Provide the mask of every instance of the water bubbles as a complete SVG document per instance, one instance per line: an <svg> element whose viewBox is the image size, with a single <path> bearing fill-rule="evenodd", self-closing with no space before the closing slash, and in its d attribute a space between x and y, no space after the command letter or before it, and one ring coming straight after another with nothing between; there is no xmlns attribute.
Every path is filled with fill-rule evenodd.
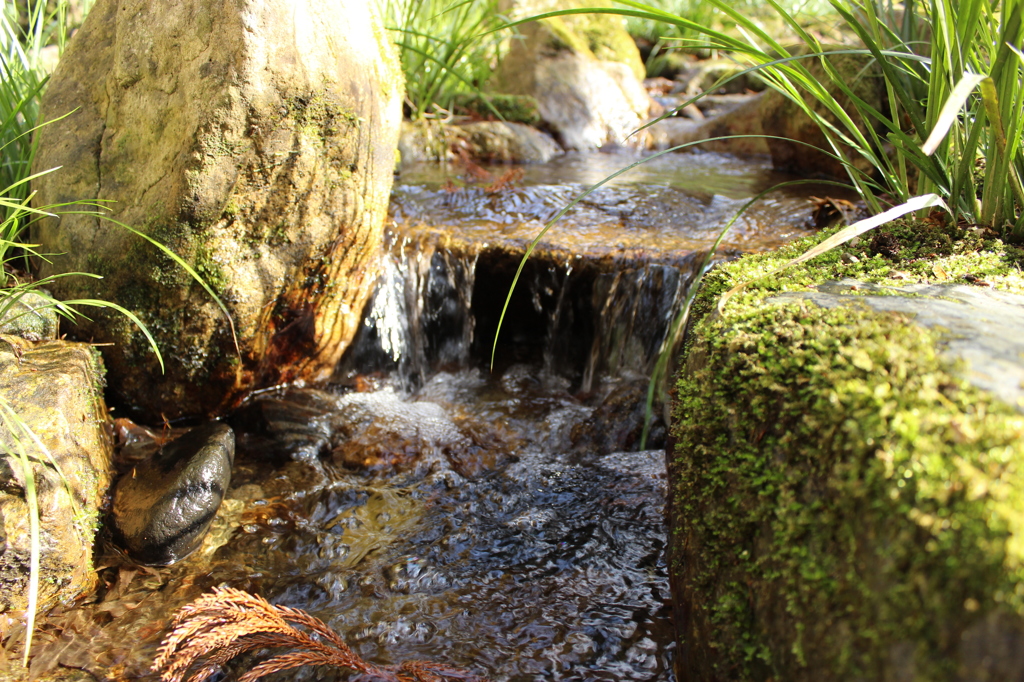
<svg viewBox="0 0 1024 682"><path fill-rule="evenodd" d="M419 557L410 557L384 568L384 576L388 588L394 592L409 593L430 585L435 577L428 567L428 561Z"/></svg>

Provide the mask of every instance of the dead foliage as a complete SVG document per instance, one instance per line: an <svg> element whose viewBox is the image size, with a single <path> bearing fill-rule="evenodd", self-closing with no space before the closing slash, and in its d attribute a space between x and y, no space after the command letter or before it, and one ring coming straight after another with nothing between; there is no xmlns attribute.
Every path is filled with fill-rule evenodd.
<svg viewBox="0 0 1024 682"><path fill-rule="evenodd" d="M458 146L452 149L457 155L456 164L463 167L465 171L463 179L457 183L451 177L447 179L442 189L447 192L456 192L466 186L477 185L484 183L482 189L489 194L499 194L522 180L525 174L522 168L511 168L495 178L495 174L480 166L465 147Z"/></svg>
<svg viewBox="0 0 1024 682"><path fill-rule="evenodd" d="M522 168L513 168L508 170L490 184L485 187L485 191L490 194L500 193L509 186L521 180L525 174Z"/></svg>
<svg viewBox="0 0 1024 682"><path fill-rule="evenodd" d="M360 658L327 624L300 610L271 604L260 597L232 588L220 587L181 608L175 616L170 634L163 640L153 665L153 671L159 673L163 682L182 682L193 671L187 682L202 682L220 670L221 666L240 654L264 648L288 648L287 652L276 655L249 670L239 678L239 682L250 682L269 674L307 665L327 665L349 669L361 673L355 679L361 682L444 682L448 680L464 680L482 682L486 680L467 671L427 661L407 661L397 665L376 666Z"/></svg>

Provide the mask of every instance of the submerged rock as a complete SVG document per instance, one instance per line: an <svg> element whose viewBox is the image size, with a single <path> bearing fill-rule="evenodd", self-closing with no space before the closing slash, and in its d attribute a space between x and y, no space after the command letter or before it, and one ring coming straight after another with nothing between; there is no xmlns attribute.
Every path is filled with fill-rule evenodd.
<svg viewBox="0 0 1024 682"><path fill-rule="evenodd" d="M495 121L474 121L449 125L441 125L431 121L410 122L406 121L402 124L399 148L402 168L421 161L443 162L457 160L463 153L476 162L509 163L545 163L564 151L550 135L523 123Z"/></svg>
<svg viewBox="0 0 1024 682"><path fill-rule="evenodd" d="M27 608L30 550L30 509L26 496L28 482L22 465L21 452L31 461L42 543L39 602L41 607L71 600L94 587L92 554L99 509L110 483L112 450L109 420L103 398L102 363L94 348L89 345L58 341L35 345L19 337L5 336L0 337L0 395L5 408L0 417L0 439L5 453L0 459L0 518L2 522L2 550L0 554L0 611L17 610Z"/></svg>
<svg viewBox="0 0 1024 682"><path fill-rule="evenodd" d="M647 409L647 395L649 381L645 378L626 380L611 391L589 417L572 428L571 437L574 450L591 455L638 451L643 441L643 431L648 418ZM664 448L666 432L661 401L657 401L652 405L647 440L644 444L646 449Z"/></svg>
<svg viewBox="0 0 1024 682"><path fill-rule="evenodd" d="M234 455L234 432L224 423L212 422L195 429L165 445L152 460L136 466L119 480L115 490L113 508L114 538L133 560L146 565L167 565L181 560L200 546L229 486Z"/></svg>
<svg viewBox="0 0 1024 682"><path fill-rule="evenodd" d="M832 252L737 293L719 315L714 313L718 296L738 283L755 279L806 249L807 244L783 248L778 254L740 259L711 272L695 304L696 317L677 386L669 451L672 581L684 652L679 671L682 679L821 680L842 679L1019 680L1024 633L1024 420L1020 413L1024 312L1023 281L1005 265L1007 255L969 248L938 263L902 262L897 272L884 257L871 258L865 239L856 261ZM1017 293L939 283L959 272L1005 285ZM892 284L923 276L932 283Z"/></svg>
<svg viewBox="0 0 1024 682"><path fill-rule="evenodd" d="M299 379L316 381L332 368L354 333L375 277L378 251L391 183L402 98L401 71L386 31L375 21L365 0L326 3L253 0L230 3L195 0L169 5L133 0L99 0L70 44L48 86L42 108L47 119L71 114L58 125L40 130L35 169L63 168L34 182L40 205L92 199L110 200L110 216L166 244L194 268L222 298L234 321L238 351L225 317L209 295L158 249L127 231L84 214L38 223L33 235L45 252L68 254L40 264L42 276L71 271L95 272L104 278L58 278L52 286L60 298L98 298L117 302L137 313L156 338L168 366L163 374L139 329L117 314L100 309L90 321L79 319L78 336L117 344L104 349L114 389L125 401L152 416L224 411L253 388Z"/></svg>
<svg viewBox="0 0 1024 682"><path fill-rule="evenodd" d="M465 477L472 478L494 469L497 464L507 459L515 446L515 440L501 424L487 424L470 417L452 414L438 403L425 400L406 402L390 388L376 392L347 394L337 400L337 413L332 419L337 443L330 456L334 463L352 470L387 472L415 470L422 471L450 468Z"/></svg>

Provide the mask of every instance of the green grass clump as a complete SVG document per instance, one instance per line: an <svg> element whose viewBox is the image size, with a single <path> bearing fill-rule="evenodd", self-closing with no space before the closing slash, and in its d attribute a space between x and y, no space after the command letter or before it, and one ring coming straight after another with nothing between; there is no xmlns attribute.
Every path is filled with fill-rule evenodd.
<svg viewBox="0 0 1024 682"><path fill-rule="evenodd" d="M504 47L505 36L498 31L506 22L499 13L498 0L376 0L384 18L385 24L392 32L399 52L406 83L406 107L409 118L415 121L427 116L450 114L454 98L461 94L479 95L496 68ZM492 113L500 117L498 112L491 108Z"/></svg>

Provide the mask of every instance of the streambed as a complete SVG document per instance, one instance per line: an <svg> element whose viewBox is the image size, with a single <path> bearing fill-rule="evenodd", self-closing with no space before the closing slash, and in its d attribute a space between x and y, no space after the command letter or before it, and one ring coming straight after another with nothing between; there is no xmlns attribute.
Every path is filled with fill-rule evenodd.
<svg viewBox="0 0 1024 682"><path fill-rule="evenodd" d="M99 559L104 583L95 598L45 617L34 666L38 672L63 664L101 680L144 678L174 610L217 585L231 585L307 611L331 624L360 655L382 664L422 658L466 668L495 680L670 680L674 645L664 555L664 452L637 449L645 379L704 253L724 223L746 199L783 179L762 163L709 154L670 155L622 176L589 197L556 228L526 271L509 313L493 372L487 364L497 316L524 246L550 217L583 189L632 160L617 154L577 154L524 170L522 179L496 191L453 182L434 166L403 170L393 194L390 246L377 296L367 310L363 330L329 386L322 389L293 387L257 396L229 419L239 438L231 491L202 550L177 566L155 569L130 566L105 546ZM761 200L738 225L726 253L770 248L803 234L815 202L813 188ZM288 679L345 679L338 671L306 667ZM145 438L127 445L123 458L146 456Z"/></svg>

